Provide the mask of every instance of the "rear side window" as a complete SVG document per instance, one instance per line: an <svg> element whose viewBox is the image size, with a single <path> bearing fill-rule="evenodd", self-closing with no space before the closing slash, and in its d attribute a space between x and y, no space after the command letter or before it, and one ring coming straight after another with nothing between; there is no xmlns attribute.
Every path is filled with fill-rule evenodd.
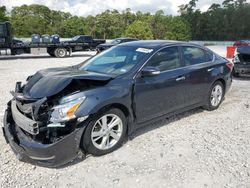
<svg viewBox="0 0 250 188"><path fill-rule="evenodd" d="M212 52L208 51L206 51L207 56L207 60L208 62L212 62L214 59L214 54Z"/></svg>
<svg viewBox="0 0 250 188"><path fill-rule="evenodd" d="M207 62L207 58L204 50L201 49L196 47L182 47L183 52L183 56L184 60L186 66L199 64L202 63Z"/></svg>
<svg viewBox="0 0 250 188"><path fill-rule="evenodd" d="M85 36L84 39L85 41L82 42L91 42L91 37L89 36Z"/></svg>
<svg viewBox="0 0 250 188"><path fill-rule="evenodd" d="M151 66L159 68L160 71L164 71L174 69L181 67L181 62L179 54L179 50L178 47L168 47L156 53L148 62L147 66Z"/></svg>

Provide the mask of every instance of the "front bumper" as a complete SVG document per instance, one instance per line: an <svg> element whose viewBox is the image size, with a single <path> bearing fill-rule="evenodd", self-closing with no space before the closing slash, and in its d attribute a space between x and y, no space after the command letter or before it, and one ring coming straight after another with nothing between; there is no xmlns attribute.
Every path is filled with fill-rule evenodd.
<svg viewBox="0 0 250 188"><path fill-rule="evenodd" d="M67 163L71 161L76 158L80 150L80 145L81 137L84 131L84 127L77 129L54 143L50 144L42 144L33 140L24 134L24 133L21 129L15 122L12 115L11 106L8 106L5 112L4 118L4 122L3 133L7 143L9 143L12 149L20 161L28 162L34 164L41 166L50 167L57 167Z"/></svg>
<svg viewBox="0 0 250 188"><path fill-rule="evenodd" d="M244 74L250 74L250 65L239 64L235 64L234 67L234 71L235 73Z"/></svg>

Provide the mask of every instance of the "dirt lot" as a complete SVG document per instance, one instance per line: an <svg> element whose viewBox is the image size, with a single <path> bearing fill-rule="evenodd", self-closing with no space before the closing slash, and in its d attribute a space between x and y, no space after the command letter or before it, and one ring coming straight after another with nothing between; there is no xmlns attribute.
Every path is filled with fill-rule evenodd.
<svg viewBox="0 0 250 188"><path fill-rule="evenodd" d="M128 141L122 148L108 155L100 157L89 156L84 160L79 159L62 168L56 169L48 169L20 162L15 157L9 146L5 142L0 131L0 187L66 187L70 186L75 187L193 187L250 187L250 79L244 78L235 80L224 102L218 110L211 112L198 109L178 115L167 120L162 120L157 122L138 131L133 135L133 139ZM80 55L74 57L62 59L50 58L47 56L37 57L25 56L5 58L0 58L0 119L2 119L7 101L11 98L9 91L14 89L15 82L19 80L24 81L27 76L40 69L49 67L73 65L81 62L88 57ZM2 126L2 120L0 120L0 126Z"/></svg>

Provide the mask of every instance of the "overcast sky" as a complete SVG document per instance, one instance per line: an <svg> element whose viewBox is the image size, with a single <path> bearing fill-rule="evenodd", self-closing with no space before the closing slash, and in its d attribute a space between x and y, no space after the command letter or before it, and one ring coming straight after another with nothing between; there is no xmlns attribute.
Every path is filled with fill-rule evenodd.
<svg viewBox="0 0 250 188"><path fill-rule="evenodd" d="M95 15L104 11L107 9L116 9L120 11L130 7L132 11L137 12L135 11L149 12L153 13L159 10L164 10L165 14L171 14L176 15L178 11L178 6L183 4L187 4L190 0L24 0L26 1L18 0L0 0L0 6L5 5L9 11L13 6L19 6L23 4L40 4L48 6L51 9L69 12L74 15L83 16L91 15ZM198 0L197 7L203 11L205 11L209 8L211 4L216 3L222 3L224 0Z"/></svg>

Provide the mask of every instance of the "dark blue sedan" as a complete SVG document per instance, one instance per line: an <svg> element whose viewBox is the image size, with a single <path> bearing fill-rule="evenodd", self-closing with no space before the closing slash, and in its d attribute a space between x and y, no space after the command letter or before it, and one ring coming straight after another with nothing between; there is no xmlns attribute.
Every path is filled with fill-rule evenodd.
<svg viewBox="0 0 250 188"><path fill-rule="evenodd" d="M109 153L121 146L127 136L138 128L155 119L168 116L198 107L203 107L208 110L216 110L223 100L226 93L230 87L232 80L231 74L233 66L230 62L204 47L188 43L160 41L136 41L122 44L107 50L74 67L56 68L41 70L27 79L27 83L22 85L19 81L16 85L16 90L12 92L13 98L9 103L5 114L3 130L6 140L21 160L52 167L64 164L75 158L80 150L97 156Z"/></svg>

